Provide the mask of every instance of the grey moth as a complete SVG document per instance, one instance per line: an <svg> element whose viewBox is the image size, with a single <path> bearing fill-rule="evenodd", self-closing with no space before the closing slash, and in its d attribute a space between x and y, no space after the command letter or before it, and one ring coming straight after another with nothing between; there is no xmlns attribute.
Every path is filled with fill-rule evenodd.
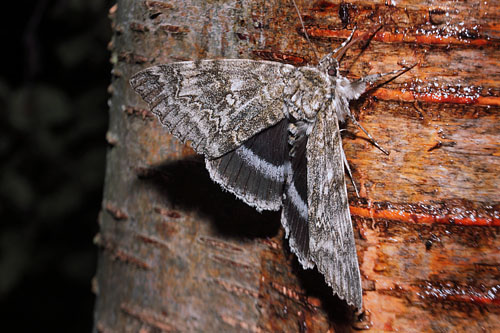
<svg viewBox="0 0 500 333"><path fill-rule="evenodd" d="M357 124L349 109L349 101L357 99L364 93L368 85L385 75L402 73L407 68L383 74L370 75L351 82L339 73L339 60L352 43L354 30L350 37L330 54L321 59L316 66L298 68L291 65L276 62L239 59L208 60L179 62L151 67L137 73L130 80L131 87L149 104L151 110L170 133L183 142L189 141L196 152L205 156L206 167L212 179L240 199L259 210L281 210L281 221L291 248L304 268L316 267L336 295L358 309L362 309L362 289L343 168L348 167L342 146L339 124L349 118Z"/></svg>

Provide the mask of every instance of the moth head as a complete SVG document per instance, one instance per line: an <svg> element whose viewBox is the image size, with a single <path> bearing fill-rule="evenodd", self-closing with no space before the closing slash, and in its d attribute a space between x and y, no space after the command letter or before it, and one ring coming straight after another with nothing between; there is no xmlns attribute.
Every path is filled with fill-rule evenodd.
<svg viewBox="0 0 500 333"><path fill-rule="evenodd" d="M339 72L339 63L337 59L333 57L325 57L320 61L319 66L320 68L323 72L328 74L328 76L334 78L338 76Z"/></svg>
<svg viewBox="0 0 500 333"><path fill-rule="evenodd" d="M333 66L333 65L329 67L327 71L328 75L332 77L336 77L338 72L338 64L337 66Z"/></svg>

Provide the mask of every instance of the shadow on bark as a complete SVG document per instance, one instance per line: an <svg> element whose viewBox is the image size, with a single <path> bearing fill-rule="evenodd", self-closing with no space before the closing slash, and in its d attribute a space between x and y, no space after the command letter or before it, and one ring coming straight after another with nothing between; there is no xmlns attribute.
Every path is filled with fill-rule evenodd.
<svg viewBox="0 0 500 333"><path fill-rule="evenodd" d="M293 272L298 278L301 287L305 290L305 294L309 297L315 297L321 301L321 307L328 316L330 323L334 325L335 329L335 332L348 332L352 331L352 326L354 318L355 309L347 305L345 301L340 299L338 296L332 294L332 290L325 281L324 277L316 268L312 269L303 269L296 257L293 264ZM287 240L286 245L286 249L290 252Z"/></svg>
<svg viewBox="0 0 500 333"><path fill-rule="evenodd" d="M280 213L265 211L260 213L237 198L231 193L225 191L217 184L212 181L205 167L204 160L200 155L194 157L158 165L146 170L146 174L139 172L139 177L151 183L173 206L186 211L195 211L202 217L210 219L218 232L223 236L235 238L270 238L276 236L280 226Z"/></svg>
<svg viewBox="0 0 500 333"><path fill-rule="evenodd" d="M210 179L208 172L205 168L204 159L200 156L195 156L190 158L164 163L138 172L139 178L155 187L160 194L177 209L188 211L195 211L202 217L210 219L219 234L227 237L240 239L271 238L277 235L281 226L280 221L280 212L265 212L260 213L237 198L231 193L225 191ZM336 296L332 296L332 290L325 282L324 277L315 269L304 270L289 249L288 240L283 239L287 257L293 256L293 270L307 296L312 296L321 300L322 307L329 317L331 322L335 325L336 331L342 332L348 330L352 322L353 310L343 301Z"/></svg>

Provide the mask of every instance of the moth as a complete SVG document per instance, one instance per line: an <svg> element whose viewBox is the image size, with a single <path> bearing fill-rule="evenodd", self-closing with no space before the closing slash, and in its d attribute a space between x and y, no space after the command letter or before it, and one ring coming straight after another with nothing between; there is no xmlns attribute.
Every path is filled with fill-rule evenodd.
<svg viewBox="0 0 500 333"><path fill-rule="evenodd" d="M130 81L131 86L148 104L161 123L181 142L191 141L191 146L196 152L205 156L205 162L211 178L225 189L257 210L281 210L281 222L285 230L291 249L305 269L316 266L336 295L358 309L362 309L362 289L343 168L349 168L342 146L339 124L348 118L359 125L349 109L349 101L357 99L364 93L368 85L389 74L401 74L406 68L387 73L370 75L351 82L340 74L339 61L354 39L354 29L349 38L331 53L321 59L316 66L297 67L277 62L235 59L189 61L166 64L148 68L135 74Z"/></svg>

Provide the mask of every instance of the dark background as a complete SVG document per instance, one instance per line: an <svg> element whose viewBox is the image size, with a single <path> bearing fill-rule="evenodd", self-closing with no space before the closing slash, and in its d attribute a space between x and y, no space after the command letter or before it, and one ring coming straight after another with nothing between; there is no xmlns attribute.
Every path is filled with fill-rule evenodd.
<svg viewBox="0 0 500 333"><path fill-rule="evenodd" d="M13 8L3 9L1 36L3 58L0 75L0 271L0 294L2 330L17 332L61 331L68 332L89 332L92 327L93 308L95 297L91 291L91 280L95 273L97 249L91 241L98 230L96 221L101 202L106 150L105 135L108 119L106 90L110 80L109 54L106 48L111 36L110 22L106 16L113 2L104 0L39 0L8 2Z"/></svg>

